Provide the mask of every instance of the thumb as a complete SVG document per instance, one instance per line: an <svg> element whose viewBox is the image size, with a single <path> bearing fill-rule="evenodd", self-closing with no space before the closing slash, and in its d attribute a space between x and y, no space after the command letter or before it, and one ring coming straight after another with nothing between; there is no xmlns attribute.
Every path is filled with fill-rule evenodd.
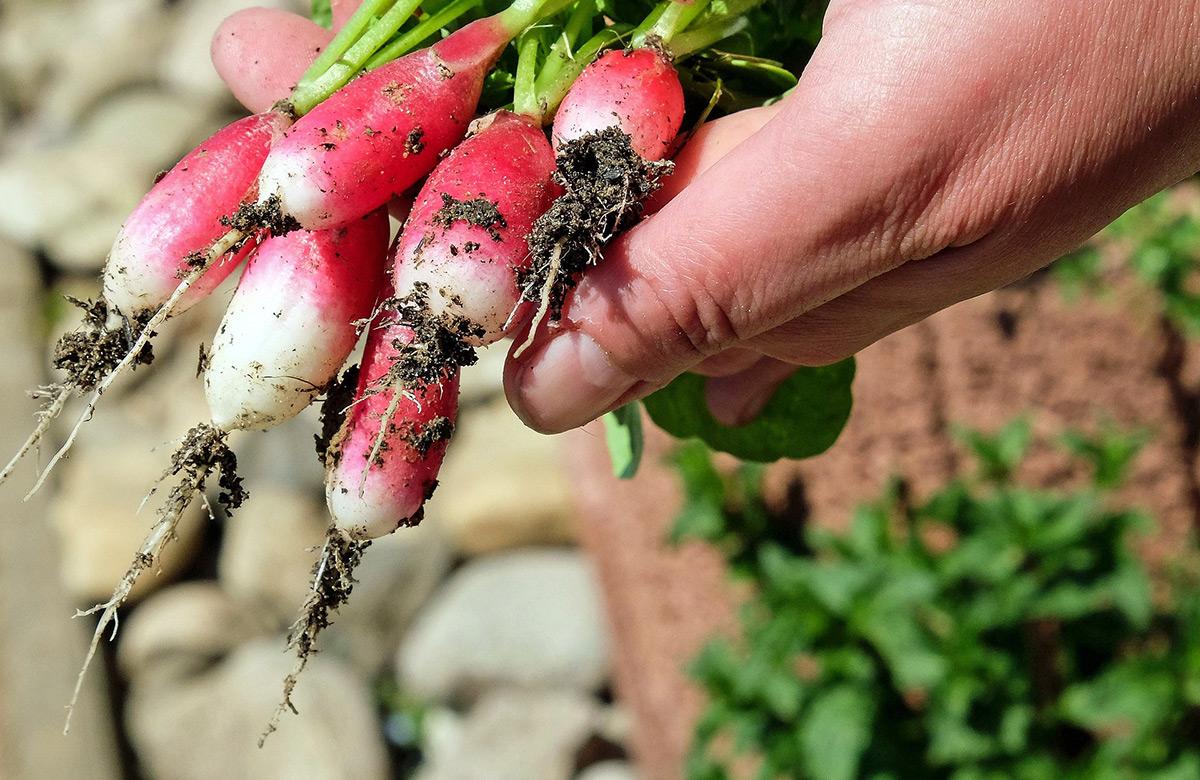
<svg viewBox="0 0 1200 780"><path fill-rule="evenodd" d="M587 272L575 290L558 328L545 328L526 355L508 362L505 385L511 406L528 426L551 433L580 426L615 407L649 393L711 356L784 323L901 262L899 242L907 216L896 200L895 181L908 181L922 187L931 168L919 155L904 156L886 152L877 132L846 121L843 113L797 92L776 111L715 126L689 153L702 157L720 146L730 151L706 169L694 171L694 178L659 212L610 246L602 262ZM894 232L878 228L892 219L901 222Z"/></svg>

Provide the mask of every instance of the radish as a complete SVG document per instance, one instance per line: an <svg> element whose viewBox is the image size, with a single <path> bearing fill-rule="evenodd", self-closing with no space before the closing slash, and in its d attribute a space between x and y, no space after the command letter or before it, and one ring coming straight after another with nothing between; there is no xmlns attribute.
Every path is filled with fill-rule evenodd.
<svg viewBox="0 0 1200 780"><path fill-rule="evenodd" d="M251 259L219 328L205 373L205 389L214 425L223 430L267 429L299 413L333 380L359 338L354 323L369 316L382 288L389 226L385 209L381 209L344 227L319 232L299 231L266 240Z"/></svg>
<svg viewBox="0 0 1200 780"><path fill-rule="evenodd" d="M331 614L347 601L354 583L353 572L372 539L421 521L424 505L437 486L437 474L454 427L458 398L458 367L446 371L441 377L410 392L388 387L388 376L417 336L413 329L394 320L392 313L380 312L369 334L361 367L345 372L343 392L331 391L325 405L323 437L318 437L318 448L327 469L327 501L336 520L328 533L315 570L313 586L288 636L288 647L296 651L296 665L284 680L282 698L259 741L260 746L275 729L285 709L296 711L290 696L315 646L317 636L331 621Z"/></svg>
<svg viewBox="0 0 1200 780"><path fill-rule="evenodd" d="M587 66L566 92L554 121L553 137L558 159L557 181L567 190L537 222L528 241L534 259L519 279L524 299L539 305L524 342L512 352L517 359L529 348L543 319L559 320L567 293L587 267L600 261L605 243L641 218L643 201L673 169L668 160L683 122L685 108L682 88L667 46L671 32L681 30L704 8L701 0L689 4L673 3L660 13L650 32L636 38L643 46L626 51L609 51Z"/></svg>
<svg viewBox="0 0 1200 780"><path fill-rule="evenodd" d="M381 209L345 227L314 233L298 231L266 240L252 259L219 330L206 373L206 392L213 421L190 429L163 478L178 477L134 561L109 600L82 614L101 613L71 703L72 708L100 638L142 573L154 566L171 538L185 509L215 471L221 471L222 503L232 511L246 498L236 474L236 459L226 442L231 431L269 427L298 413L331 382L357 341L356 322L368 317L384 284L388 226L386 210Z"/></svg>
<svg viewBox="0 0 1200 780"><path fill-rule="evenodd" d="M333 440L325 456L327 475L326 495L336 530L353 539L362 541L387 535L402 526L418 524L422 518L423 506L437 485L437 474L454 426L458 397L458 368L449 369L442 378L409 392L386 389L388 374L415 338L413 329L394 322L377 326L370 334L358 378L354 404L350 407L344 424ZM378 435L384 420L389 420L381 440Z"/></svg>
<svg viewBox="0 0 1200 780"><path fill-rule="evenodd" d="M244 118L222 129L197 147L158 180L123 225L113 245L103 273L104 299L88 306L83 326L61 338L54 351L54 366L67 374L65 379L38 392L49 399L32 433L0 474L0 484L10 476L19 461L34 448L72 396L90 392L94 394L79 423L91 416L98 399L124 367L152 361L148 341L166 316L157 317L169 299L175 298L169 314L185 310L217 287L252 249L252 243L243 238L233 242L218 241L228 231L226 215L234 213L248 188L252 186L271 145L290 121L280 113L270 112ZM66 442L44 468L30 493L36 492L73 443L80 426L76 424ZM211 246L211 258L183 291L179 292L179 277L189 274L197 259L196 250Z"/></svg>
<svg viewBox="0 0 1200 780"><path fill-rule="evenodd" d="M430 316L468 321L472 327L463 329L466 343L476 346L492 343L505 335L505 324L519 300L515 272L529 261L526 238L536 220L551 204L558 191L551 178L555 168L554 153L537 121L529 117L500 110L477 123L472 134L433 172L416 200L408 223L392 252L392 279L399 296L411 295L423 284L427 290L427 312Z"/></svg>
<svg viewBox="0 0 1200 780"><path fill-rule="evenodd" d="M379 207L429 173L440 155L462 138L475 112L485 77L511 39L537 17L546 0L519 0L502 13L471 23L428 48L413 53L358 78L311 110L276 144L263 166L258 185L260 202L277 196L283 212L309 230L339 225Z"/></svg>

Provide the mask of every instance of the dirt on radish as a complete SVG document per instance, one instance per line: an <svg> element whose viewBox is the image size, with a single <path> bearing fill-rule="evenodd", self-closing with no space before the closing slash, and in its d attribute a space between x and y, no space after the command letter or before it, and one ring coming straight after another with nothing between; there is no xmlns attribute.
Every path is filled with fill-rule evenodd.
<svg viewBox="0 0 1200 780"><path fill-rule="evenodd" d="M542 304L552 321L560 319L567 295L587 268L600 260L604 245L614 236L634 225L641 219L644 201L674 169L670 160L647 161L633 149L629 134L613 126L563 143L558 149L555 181L566 191L535 224L529 240L533 263L520 274L519 283L525 301Z"/></svg>

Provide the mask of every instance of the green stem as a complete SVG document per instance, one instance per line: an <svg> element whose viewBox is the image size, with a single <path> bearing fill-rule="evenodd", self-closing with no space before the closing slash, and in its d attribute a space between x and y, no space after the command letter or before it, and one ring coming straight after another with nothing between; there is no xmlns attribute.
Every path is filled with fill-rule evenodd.
<svg viewBox="0 0 1200 780"><path fill-rule="evenodd" d="M297 85L301 87L318 79L347 52L369 26L375 22L376 18L394 4L396 0L366 0L362 4L299 80Z"/></svg>
<svg viewBox="0 0 1200 780"><path fill-rule="evenodd" d="M411 29L405 32L374 55L367 63L366 68L370 70L377 68L408 53L443 28L455 21L468 11L479 5L482 0L455 0L425 19Z"/></svg>
<svg viewBox="0 0 1200 780"><path fill-rule="evenodd" d="M708 0L692 0L688 2L677 0L668 5L662 12L648 30L634 37L633 44L636 47L644 46L648 38L657 37L665 44L669 44L675 36L682 32L698 17L704 12L708 5Z"/></svg>
<svg viewBox="0 0 1200 780"><path fill-rule="evenodd" d="M750 22L744 17L738 17L731 19L723 20L689 30L676 36L670 47L677 60L682 59L695 53L711 47L718 42L741 32L748 28Z"/></svg>
<svg viewBox="0 0 1200 780"><path fill-rule="evenodd" d="M523 36L518 47L518 62L515 76L513 112L536 118L541 117L536 86L537 64L539 45L538 35L528 30Z"/></svg>
<svg viewBox="0 0 1200 780"><path fill-rule="evenodd" d="M576 0L516 0L510 6L496 16L502 27L514 37L523 30L539 20L556 14L570 6Z"/></svg>
<svg viewBox="0 0 1200 780"><path fill-rule="evenodd" d="M561 42L569 52L576 44L585 31L590 32L597 10L595 0L580 0L572 11L563 29L563 33L556 42L555 47Z"/></svg>
<svg viewBox="0 0 1200 780"><path fill-rule="evenodd" d="M637 25L633 32L633 39L638 40L644 38L649 31L659 19L665 11L671 6L671 0L664 0L664 2L659 3L643 21Z"/></svg>
<svg viewBox="0 0 1200 780"><path fill-rule="evenodd" d="M297 115L303 115L347 83L363 69L367 62L396 32L412 15L419 6L421 0L400 0L366 30L360 38L320 76L311 83L298 85L292 96L292 105Z"/></svg>
<svg viewBox="0 0 1200 780"><path fill-rule="evenodd" d="M552 67L544 70L538 77L536 91L539 96L543 122L549 122L571 86L586 67L607 47L621 40L623 32L627 32L627 28L612 26L601 30L575 52L572 58L555 62Z"/></svg>

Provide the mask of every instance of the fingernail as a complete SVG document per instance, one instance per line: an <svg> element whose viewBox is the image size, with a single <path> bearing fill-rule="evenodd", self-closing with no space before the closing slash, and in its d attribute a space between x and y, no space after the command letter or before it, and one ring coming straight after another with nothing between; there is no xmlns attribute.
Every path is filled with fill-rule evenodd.
<svg viewBox="0 0 1200 780"><path fill-rule="evenodd" d="M563 431L585 424L600 415L635 384L636 380L615 366L605 351L588 335L579 331L570 331L557 336L539 350L521 360L524 365L517 372L515 393L511 399L516 412L527 425L543 432Z"/></svg>

